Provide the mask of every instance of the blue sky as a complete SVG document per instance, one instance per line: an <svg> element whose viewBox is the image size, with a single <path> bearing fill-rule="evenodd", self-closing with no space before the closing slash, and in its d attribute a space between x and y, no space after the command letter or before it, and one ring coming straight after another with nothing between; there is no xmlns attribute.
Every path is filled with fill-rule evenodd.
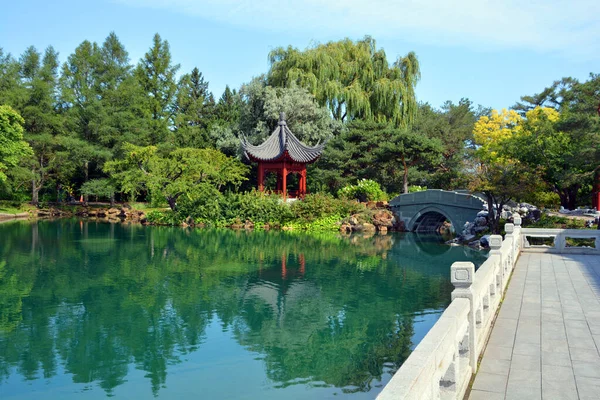
<svg viewBox="0 0 600 400"><path fill-rule="evenodd" d="M174 62L182 64L180 72L187 72L196 66L202 71L216 97L220 96L226 84L235 87L268 70L267 53L275 47L291 45L303 49L312 44L349 37L355 40L369 34L384 48L390 61L410 51L415 51L421 63L422 79L417 88L418 99L439 107L445 100L457 101L462 97L468 97L476 104L497 108L510 107L523 95L536 93L564 75L586 80L590 72L600 72L600 2L596 0L530 0L526 1L452 0L276 0L78 0L22 0L2 4L0 18L0 47L18 57L30 44L41 50L52 44L60 53L62 63L84 39L100 42L114 30L129 52L131 60L136 63L149 48L153 34L157 32L170 43Z"/></svg>

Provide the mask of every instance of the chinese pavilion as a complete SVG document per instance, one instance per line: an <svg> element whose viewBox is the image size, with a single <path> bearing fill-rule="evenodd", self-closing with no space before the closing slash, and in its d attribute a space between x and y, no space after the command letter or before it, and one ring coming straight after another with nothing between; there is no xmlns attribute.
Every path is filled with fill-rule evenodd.
<svg viewBox="0 0 600 400"><path fill-rule="evenodd" d="M306 185L306 165L315 161L321 156L325 144L319 144L313 147L308 146L301 142L288 128L285 119L285 114L281 113L277 128L273 132L262 144L255 146L249 143L246 138L242 138L242 145L245 156L250 160L258 163L258 187L259 191L264 191L264 177L267 172L275 172L277 176L277 193L281 193L284 200L288 197L304 197L307 192ZM287 191L287 174L295 173L299 175L299 186L297 191Z"/></svg>

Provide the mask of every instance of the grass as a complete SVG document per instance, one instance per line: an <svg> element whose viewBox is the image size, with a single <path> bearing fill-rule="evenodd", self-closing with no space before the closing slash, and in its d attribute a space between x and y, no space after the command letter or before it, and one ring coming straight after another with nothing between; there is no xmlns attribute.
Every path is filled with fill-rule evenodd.
<svg viewBox="0 0 600 400"><path fill-rule="evenodd" d="M560 216L551 216L546 214L542 214L540 219L533 223L528 223L523 227L528 228L547 228L570 229L586 229L585 224L585 220L578 218L572 218Z"/></svg>
<svg viewBox="0 0 600 400"><path fill-rule="evenodd" d="M28 211L32 206L25 204L21 204L17 202L11 201L0 201L0 213L5 214L18 214L23 213Z"/></svg>

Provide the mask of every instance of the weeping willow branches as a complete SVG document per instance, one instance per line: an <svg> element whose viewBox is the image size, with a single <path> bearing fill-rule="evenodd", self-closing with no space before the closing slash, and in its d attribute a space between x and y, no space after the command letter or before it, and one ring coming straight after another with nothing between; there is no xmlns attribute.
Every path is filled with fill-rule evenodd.
<svg viewBox="0 0 600 400"><path fill-rule="evenodd" d="M364 39L354 42L349 39L318 45L303 51L291 47L274 49L269 55L271 66L268 77L270 85L288 87L292 85L298 85L306 88L313 94L321 106L326 106L334 118L343 121L353 120L358 118L383 123L391 123L396 126L406 126L413 123L417 110L417 103L415 97L415 88L420 76L420 67L415 53L411 52L389 65L384 50L376 48L375 40L367 35Z"/></svg>

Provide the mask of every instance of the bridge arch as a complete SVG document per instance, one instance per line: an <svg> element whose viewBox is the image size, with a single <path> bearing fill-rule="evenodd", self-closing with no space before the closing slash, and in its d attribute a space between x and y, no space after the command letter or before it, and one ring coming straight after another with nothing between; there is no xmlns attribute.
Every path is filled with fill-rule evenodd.
<svg viewBox="0 0 600 400"><path fill-rule="evenodd" d="M412 231L416 230L421 231L435 231L446 220L451 222L455 232L460 232L466 222L474 221L479 211L483 210L485 202L479 197L467 192L461 191L427 190L418 192L399 195L390 202L390 205L397 218L403 221L407 230Z"/></svg>
<svg viewBox="0 0 600 400"><path fill-rule="evenodd" d="M436 206L429 206L424 208L415 214L406 226L406 229L410 231L421 232L430 232L439 230L439 228L445 221L449 221L452 225L454 231L460 230L462 227L457 225L450 215L440 208Z"/></svg>

